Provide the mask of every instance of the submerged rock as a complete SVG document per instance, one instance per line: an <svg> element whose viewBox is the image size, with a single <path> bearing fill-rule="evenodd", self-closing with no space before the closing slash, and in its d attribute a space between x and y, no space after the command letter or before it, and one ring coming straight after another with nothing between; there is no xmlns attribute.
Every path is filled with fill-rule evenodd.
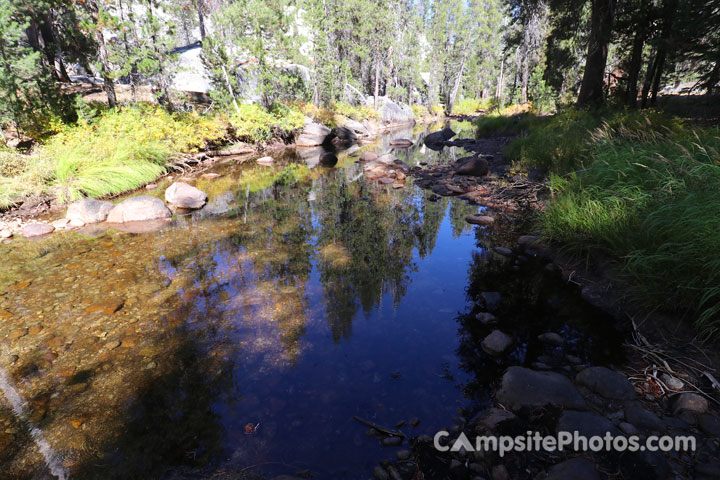
<svg viewBox="0 0 720 480"><path fill-rule="evenodd" d="M39 223L31 223L24 226L22 230L22 235L27 238L37 237L40 236L47 235L53 232L56 229L51 225Z"/></svg>
<svg viewBox="0 0 720 480"><path fill-rule="evenodd" d="M540 372L521 367L514 366L509 368L503 375L501 386L496 395L498 401L513 410L518 410L524 407L537 407L552 405L567 408L582 409L586 407L585 402L571 381L563 375L553 372Z"/></svg>
<svg viewBox="0 0 720 480"><path fill-rule="evenodd" d="M456 172L458 175L473 176L484 176L488 174L489 169L488 162L484 159L477 158L473 158L464 162L460 166L456 168Z"/></svg>
<svg viewBox="0 0 720 480"><path fill-rule="evenodd" d="M485 226L494 224L494 218L489 216L479 215L468 215L465 219L467 223Z"/></svg>
<svg viewBox="0 0 720 480"><path fill-rule="evenodd" d="M85 198L76 201L69 205L66 214L66 219L73 221L79 221L85 224L98 223L106 220L109 213L115 206L113 203L90 198Z"/></svg>
<svg viewBox="0 0 720 480"><path fill-rule="evenodd" d="M167 219L171 218L172 214L163 201L157 198L148 196L137 196L125 200L116 205L108 214L107 221L109 223L139 222L148 220Z"/></svg>

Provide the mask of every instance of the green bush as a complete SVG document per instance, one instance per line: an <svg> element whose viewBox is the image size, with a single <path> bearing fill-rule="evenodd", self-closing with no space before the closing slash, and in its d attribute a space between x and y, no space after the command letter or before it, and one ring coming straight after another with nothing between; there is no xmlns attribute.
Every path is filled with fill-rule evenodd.
<svg viewBox="0 0 720 480"><path fill-rule="evenodd" d="M267 141L272 138L275 134L294 131L303 127L305 115L298 107L281 104L276 104L269 111L256 104L241 104L238 112L233 112L229 119L231 125L235 130L235 135L240 139L254 143L259 143Z"/></svg>
<svg viewBox="0 0 720 480"><path fill-rule="evenodd" d="M479 99L471 98L465 98L453 105L452 113L456 115L474 115L478 113L488 109L490 105L489 101Z"/></svg>
<svg viewBox="0 0 720 480"><path fill-rule="evenodd" d="M419 119L430 116L430 113L426 106L420 105L411 105L410 107L412 111L415 118Z"/></svg>

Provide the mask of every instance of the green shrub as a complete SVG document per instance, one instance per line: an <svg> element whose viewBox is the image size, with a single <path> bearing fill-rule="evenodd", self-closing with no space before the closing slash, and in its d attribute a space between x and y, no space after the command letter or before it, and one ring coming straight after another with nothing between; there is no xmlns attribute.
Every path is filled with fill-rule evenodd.
<svg viewBox="0 0 720 480"><path fill-rule="evenodd" d="M425 106L421 105L411 105L410 107L412 111L415 118L418 119L424 118L429 116L430 114L429 110Z"/></svg>
<svg viewBox="0 0 720 480"><path fill-rule="evenodd" d="M488 109L490 105L489 100L484 100L472 98L465 98L453 105L452 113L456 115L474 115L480 112L484 111Z"/></svg>
<svg viewBox="0 0 720 480"><path fill-rule="evenodd" d="M355 106L342 102L337 102L330 107L334 112L357 121L361 121L371 119L380 119L380 113L373 108L365 105Z"/></svg>
<svg viewBox="0 0 720 480"><path fill-rule="evenodd" d="M255 143L267 142L274 134L282 132L289 132L303 127L305 115L298 107L281 104L276 104L269 111L256 104L241 104L238 112L233 112L229 119L231 125L235 130L235 135L240 139Z"/></svg>

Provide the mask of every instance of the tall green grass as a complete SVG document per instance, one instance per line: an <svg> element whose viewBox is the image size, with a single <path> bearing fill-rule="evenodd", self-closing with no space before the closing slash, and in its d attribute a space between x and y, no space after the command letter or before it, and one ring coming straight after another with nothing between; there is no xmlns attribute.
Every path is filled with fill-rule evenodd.
<svg viewBox="0 0 720 480"><path fill-rule="evenodd" d="M720 133L717 129L689 130L676 120L653 112L643 113L605 113L604 118L590 119L590 113L579 113L572 122L567 116L554 119L522 140L522 163L529 166L535 158L554 173L550 180L555 195L539 219L541 228L549 238L577 250L601 250L621 260L624 274L631 280L636 298L652 306L661 305L694 319L700 332L706 336L716 335L720 326L720 163ZM539 143L538 131L544 134L545 146ZM592 129L593 122L600 126Z"/></svg>

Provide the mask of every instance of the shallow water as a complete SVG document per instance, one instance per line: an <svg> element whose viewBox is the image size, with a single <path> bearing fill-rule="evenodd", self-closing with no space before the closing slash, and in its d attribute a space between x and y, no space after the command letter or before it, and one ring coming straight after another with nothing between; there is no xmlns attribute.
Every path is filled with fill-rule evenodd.
<svg viewBox="0 0 720 480"><path fill-rule="evenodd" d="M383 447L352 416L358 416L390 428L415 416L421 423L416 427L402 426L407 435L433 434L460 414L470 417L489 404L493 386L508 362L526 364L564 353L598 364L619 359L619 337L608 318L587 305L537 258L515 263L488 250L503 243L512 226L474 227L465 223L464 216L483 210L457 199L430 200L430 194L411 184L400 190L366 181L350 150L341 154L337 168L287 170L287 164L305 164L290 151L271 168L229 160L212 169L223 176L194 182L211 196L208 206L155 232L135 234L97 228L81 233L56 234L38 242L19 240L0 246L4 265L0 274L0 355L9 383L26 402L20 414L4 397L0 402L0 468L8 478L55 478L31 433L36 428L58 456L69 478L158 478L189 469L208 472L247 468L270 475L308 470L317 478L367 478L378 461L393 457L397 448ZM478 346L490 330L473 319L483 291L501 292L500 327L516 339L514 350L505 361L490 359ZM466 154L453 148L437 152L415 147L395 153L409 164L450 161ZM564 349L543 347L535 337L551 329L571 340ZM386 136L371 149L386 151L389 138L414 135L401 131Z"/></svg>

